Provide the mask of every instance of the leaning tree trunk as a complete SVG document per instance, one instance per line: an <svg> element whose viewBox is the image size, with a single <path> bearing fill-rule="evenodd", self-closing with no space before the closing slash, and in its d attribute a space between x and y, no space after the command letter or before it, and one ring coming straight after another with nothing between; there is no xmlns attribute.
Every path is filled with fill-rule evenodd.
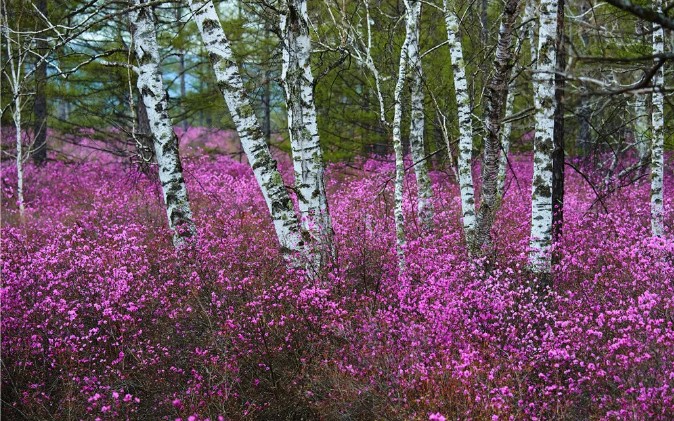
<svg viewBox="0 0 674 421"><path fill-rule="evenodd" d="M465 62L464 61L461 40L459 33L459 23L457 17L450 11L447 0L444 0L444 16L447 29L448 43L450 51L454 82L455 95L457 104L459 131L459 140L458 169L464 233L467 244L473 244L476 220L475 207L475 191L473 181L472 170L473 131L472 124L470 100L467 83Z"/></svg>
<svg viewBox="0 0 674 421"><path fill-rule="evenodd" d="M664 232L663 185L664 155L663 157L664 141L664 73L663 64L658 62L664 59L656 59L656 65L661 64L653 78L653 82L654 90L652 98L652 107L653 111L651 115L652 132L651 163L651 189L650 193L651 203L651 230L653 236L663 236ZM655 56L664 54L664 31L662 27L654 27L652 42L653 44L653 55ZM655 0L653 6L656 12L662 12L662 0Z"/></svg>
<svg viewBox="0 0 674 421"><path fill-rule="evenodd" d="M238 132L242 145L269 210L282 251L297 252L301 251L303 245L300 227L290 198L265 139L254 110L249 101L238 67L233 58L232 50L211 0L190 0L189 4L197 23L198 28L210 57L218 86L224 98Z"/></svg>
<svg viewBox="0 0 674 421"><path fill-rule="evenodd" d="M422 79L423 75L421 59L419 53L419 28L421 12L421 2L415 2L412 6L412 19L416 20L415 30L411 35L408 50L409 66L411 73L411 112L410 135L410 145L417 185L417 211L419 220L427 227L431 227L434 212L431 200L433 195L426 160L424 136L424 96Z"/></svg>
<svg viewBox="0 0 674 421"><path fill-rule="evenodd" d="M183 244L185 238L196 235L196 228L193 221L178 150L178 141L167 112L168 98L164 90L160 68L160 58L156 35L155 18L153 10L150 6L142 7L146 0L133 0L131 4L135 7L129 13L132 29L133 43L139 66L137 86L147 111L154 140L154 146L159 172L159 178L161 185L170 229L174 231L174 245L177 247Z"/></svg>
<svg viewBox="0 0 674 421"><path fill-rule="evenodd" d="M505 4L494 61L494 72L485 92L485 121L486 137L484 143L482 192L477 217L475 240L471 245L472 253L476 254L481 252L483 247L491 247L491 231L498 202L497 198L501 123L508 90L508 84L513 64L514 53L512 47L513 32L519 8L519 0L507 0Z"/></svg>
<svg viewBox="0 0 674 421"><path fill-rule="evenodd" d="M556 38L557 30L557 2L553 0L541 0L537 68L533 79L534 87L534 102L536 109L535 119L534 164L532 192L532 222L530 240L530 261L533 271L544 275L550 273L551 263L549 252L552 233L552 164L554 125L555 103Z"/></svg>
<svg viewBox="0 0 674 421"><path fill-rule="evenodd" d="M282 57L282 80L286 95L288 122L295 177L296 192L304 229L311 235L317 266L321 265L320 257L331 249L332 228L328 208L324 179L324 167L322 151L320 146L313 89L314 81L310 64L311 43L306 0L285 0L280 22L283 46Z"/></svg>

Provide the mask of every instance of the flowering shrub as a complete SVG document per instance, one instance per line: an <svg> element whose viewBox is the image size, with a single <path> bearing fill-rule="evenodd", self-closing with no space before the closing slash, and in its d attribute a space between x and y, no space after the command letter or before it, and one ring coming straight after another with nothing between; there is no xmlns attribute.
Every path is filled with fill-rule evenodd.
<svg viewBox="0 0 674 421"><path fill-rule="evenodd" d="M476 262L468 257L460 226L460 206L456 184L441 172L433 172L436 216L432 231L416 223L413 174L405 201L408 241L406 274L398 276L392 213L392 164L368 159L351 168L335 163L328 171L328 189L336 242L334 260L315 280L287 267L279 254L268 213L249 167L223 156L196 154L185 162L185 173L199 231L198 238L177 253L173 250L157 184L123 162L92 161L74 165L56 162L41 168L26 168L26 222L20 226L14 199L16 181L12 165L2 167L2 412L7 419L172 419L191 420L250 419L672 419L674 412L674 256L672 198L665 199L665 239L649 237L648 185L638 184L623 189L604 201L610 213L595 205L592 189L578 175L568 174L564 234L555 248L554 284L544 299L533 293L537 279L527 270L531 168L529 155L513 158L516 179L512 177L494 229L494 253ZM292 178L289 161L281 163L287 182ZM674 189L671 171L666 177L666 191Z"/></svg>

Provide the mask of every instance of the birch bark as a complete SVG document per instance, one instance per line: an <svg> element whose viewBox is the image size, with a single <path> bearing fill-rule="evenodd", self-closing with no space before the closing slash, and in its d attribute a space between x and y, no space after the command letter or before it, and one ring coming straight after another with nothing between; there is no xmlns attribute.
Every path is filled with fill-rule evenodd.
<svg viewBox="0 0 674 421"><path fill-rule="evenodd" d="M459 151L457 164L458 169L464 232L467 244L473 243L476 222L475 205L475 193L472 174L472 163L473 133L470 102L461 39L459 35L459 23L457 18L450 10L448 6L448 0L443 0L444 13L453 72L455 94L457 106L459 129Z"/></svg>
<svg viewBox="0 0 674 421"><path fill-rule="evenodd" d="M251 166L272 218L276 234L283 251L300 252L303 245L301 232L293 205L267 144L254 110L248 99L238 67L233 58L232 50L213 4L211 0L190 0L189 4L206 48L216 77L217 85L223 96L234 122L245 153Z"/></svg>
<svg viewBox="0 0 674 421"><path fill-rule="evenodd" d="M535 119L534 164L532 191L532 222L530 240L530 262L535 273L547 274L550 272L551 260L548 251L551 243L552 229L552 166L555 101L556 36L557 16L557 2L553 0L541 0L537 65L533 80L534 89Z"/></svg>
<svg viewBox="0 0 674 421"><path fill-rule="evenodd" d="M329 214L324 181L324 167L322 151L320 146L313 89L314 81L310 64L311 43L306 0L284 0L280 22L283 46L282 57L282 79L286 96L288 121L295 176L295 185L303 227L312 236L313 247L320 252L329 250L331 246L332 228Z"/></svg>
<svg viewBox="0 0 674 421"><path fill-rule="evenodd" d="M406 35L401 49L398 72L398 76L394 91L394 114L392 124L392 136L395 158L394 214L396 233L396 240L398 259L400 270L404 272L405 266L404 246L406 241L404 227L403 199L404 187L404 158L401 134L402 108L401 98L407 71L408 64L407 60L409 47L413 34L416 30L416 21L414 17L416 7L420 6L418 1L412 0L405 2L406 10Z"/></svg>
<svg viewBox="0 0 674 421"><path fill-rule="evenodd" d="M660 66L653 78L653 82L654 90L652 98L652 107L653 111L651 115L652 135L651 158L651 187L650 191L651 213L651 230L653 236L664 236L664 230L663 200L664 140L664 71L663 66ZM654 27L652 40L653 46L653 55L660 55L664 53L664 32L663 27ZM662 0L654 0L653 7L656 12L662 13Z"/></svg>
<svg viewBox="0 0 674 421"><path fill-rule="evenodd" d="M20 32L17 30L15 34L16 38L12 39L12 35L9 28L9 15L6 9L6 5L3 1L0 19L0 25L4 32L6 52L8 59L8 69L3 69L3 73L7 79L10 86L13 98L13 109L12 118L14 123L15 129L16 163L17 173L17 202L19 210L20 221L24 223L25 213L24 190L23 182L24 180L23 163L23 145L22 118L21 116L23 104L22 97L24 95L23 86L25 76L22 72L27 54L23 47L23 41ZM12 45L16 45L18 51L13 51Z"/></svg>
<svg viewBox="0 0 674 421"><path fill-rule="evenodd" d="M178 142L167 112L168 100L164 90L160 68L160 58L156 35L155 18L152 7L133 8L129 14L132 29L133 43L139 65L137 86L147 111L154 140L154 145L159 172L159 178L161 185L170 229L174 231L173 241L176 247L182 245L186 237L197 235L193 220L178 150ZM143 0L132 0L132 6L141 6L147 1Z"/></svg>
<svg viewBox="0 0 674 421"><path fill-rule="evenodd" d="M414 31L411 35L408 50L409 67L411 74L411 112L410 135L410 146L417 185L417 212L419 220L427 227L431 227L434 212L431 200L433 194L426 161L424 134L425 121L424 116L424 96L422 79L423 73L421 59L419 53L419 46L421 7L421 2L418 1L412 4L412 14L411 19L415 19L415 26Z"/></svg>
<svg viewBox="0 0 674 421"><path fill-rule="evenodd" d="M499 165L500 133L502 124L504 104L506 100L513 59L512 38L519 7L519 0L507 0L505 4L494 61L494 72L485 92L485 122L486 134L483 159L483 179L480 205L477 216L475 240L471 245L472 253L479 254L484 246L491 247L491 229L498 204L497 197L497 184Z"/></svg>

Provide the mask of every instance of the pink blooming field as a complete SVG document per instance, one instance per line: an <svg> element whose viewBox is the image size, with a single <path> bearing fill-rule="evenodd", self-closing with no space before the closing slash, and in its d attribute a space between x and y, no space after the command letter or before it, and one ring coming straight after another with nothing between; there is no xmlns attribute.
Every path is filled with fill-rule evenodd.
<svg viewBox="0 0 674 421"><path fill-rule="evenodd" d="M555 249L554 284L544 299L536 298L534 277L527 271L527 238L529 234L531 155L514 156L507 194L493 230L495 253L476 262L468 258L460 226L460 204L456 183L444 172L432 171L436 223L429 231L415 221L414 176L410 171L406 201L407 273L398 276L392 212L393 164L370 159L352 165L332 164L328 171L329 202L335 233L335 259L318 279L308 279L301 271L288 269L279 253L270 218L249 167L223 155L187 153L184 171L200 236L178 254L173 249L156 181L122 160L89 160L78 163L53 162L42 168L26 166L26 219L22 227L17 213L15 169L10 161L2 163L2 417L9 420L36 419L298 420L444 419L595 419L666 420L674 418L674 185L671 158L666 165L665 239L650 238L647 178L617 191L603 201L606 212L583 177L568 173L564 235ZM288 160L281 163L288 184L292 178Z"/></svg>

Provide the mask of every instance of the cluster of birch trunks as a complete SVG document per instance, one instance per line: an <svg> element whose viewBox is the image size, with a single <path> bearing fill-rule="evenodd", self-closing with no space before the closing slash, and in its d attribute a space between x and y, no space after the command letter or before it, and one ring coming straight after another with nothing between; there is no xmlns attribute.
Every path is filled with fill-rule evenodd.
<svg viewBox="0 0 674 421"><path fill-rule="evenodd" d="M472 168L474 132L472 113L458 17L447 0L443 0L442 5L449 49L457 108L455 116L459 130L458 150L455 172L459 185L465 240L471 255L479 255L490 249L492 224L504 193L511 124L507 118L513 111L513 96L509 91L517 40L530 37L535 115L530 247L531 268L538 273L549 273L551 266L549 248L553 240L553 158L556 102L555 93L559 70L560 13L563 21L563 2L548 0L505 0L491 74L484 92L482 176L480 203L476 203ZM242 146L267 205L281 249L286 256L302 256L305 267L318 271L331 254L332 230L325 188L324 162L319 140L310 55L312 48L311 29L306 0L281 0L278 9L282 48L282 80L285 96L299 215L295 209L249 99L238 66L212 0L189 0L189 6L210 59L217 82L236 127ZM350 26L339 11L330 14L350 54L373 77L379 104L380 121L389 132L395 152L394 216L400 269L405 269L405 221L403 210L404 152L401 131L403 108L402 94L406 81L410 84L410 149L418 190L417 216L424 227L432 227L434 211L424 148L424 92L420 50L421 10L427 3L417 0L405 0L405 36L400 56L393 98L393 117L389 119L381 89L382 78L371 54L372 36L369 0L360 0L366 14L365 25ZM129 17L131 22L133 46L137 59L137 86L146 109L152 135L169 226L174 232L174 243L178 246L197 234L183 177L176 136L168 114L168 98L162 82L156 20L152 5L145 0L131 0ZM661 65L653 78L651 122L652 129L651 144L639 151L640 158L650 156L652 235L663 236L663 89L663 70ZM664 52L664 30L656 25L652 34L653 55ZM661 12L661 0L655 0L653 10ZM21 161L17 159L18 172L22 171ZM644 93L636 105L644 104Z"/></svg>

